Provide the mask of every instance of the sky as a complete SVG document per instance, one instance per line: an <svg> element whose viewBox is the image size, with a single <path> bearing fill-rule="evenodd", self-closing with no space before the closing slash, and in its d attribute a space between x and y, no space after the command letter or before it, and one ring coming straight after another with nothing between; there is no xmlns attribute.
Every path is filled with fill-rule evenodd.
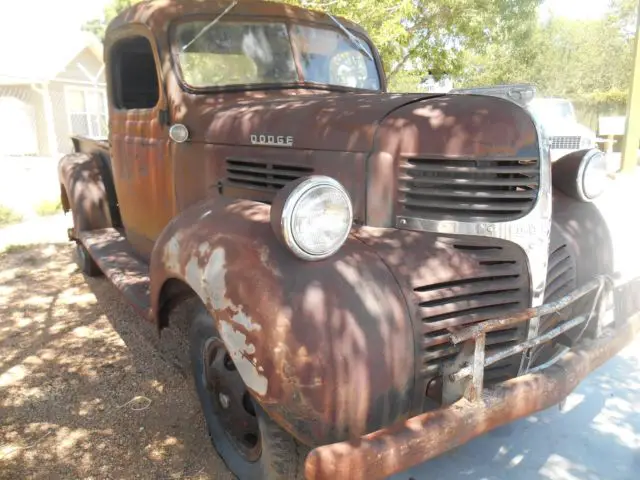
<svg viewBox="0 0 640 480"><path fill-rule="evenodd" d="M89 20L100 16L104 6L110 0L0 0L0 37L11 38L19 38L31 32L51 32L55 31L57 35L64 35L66 30L78 30L82 24ZM572 18L596 18L602 15L608 6L609 0L545 0L541 13L542 18L548 18L550 12L557 16L564 16ZM29 24L29 31L24 28L25 24Z"/></svg>
<svg viewBox="0 0 640 480"><path fill-rule="evenodd" d="M605 13L611 0L546 0L540 12L543 20L551 13L556 16L580 19L596 19L600 17Z"/></svg>

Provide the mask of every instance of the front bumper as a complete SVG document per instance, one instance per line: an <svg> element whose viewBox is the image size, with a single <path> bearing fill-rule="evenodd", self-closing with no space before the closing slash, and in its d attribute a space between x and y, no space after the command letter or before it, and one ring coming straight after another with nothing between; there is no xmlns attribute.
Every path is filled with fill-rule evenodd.
<svg viewBox="0 0 640 480"><path fill-rule="evenodd" d="M382 479L438 456L500 426L548 408L563 401L587 375L614 356L640 333L640 315L637 308L638 281L633 281L634 288L622 288L623 299L615 298L616 317L612 325L600 329L596 339L584 338L553 363L536 371L480 391L474 391L473 380L464 396L449 406L414 417L403 423L369 434L355 441L337 443L316 448L308 454L305 465L306 479ZM484 338L481 327L474 330L456 333L454 337L477 343ZM457 367L474 370L472 362ZM570 303L578 298L575 291L566 302ZM539 307L555 308L559 305ZM486 321L488 330L493 327ZM633 314L628 308L633 305ZM478 363L477 355L472 359Z"/></svg>

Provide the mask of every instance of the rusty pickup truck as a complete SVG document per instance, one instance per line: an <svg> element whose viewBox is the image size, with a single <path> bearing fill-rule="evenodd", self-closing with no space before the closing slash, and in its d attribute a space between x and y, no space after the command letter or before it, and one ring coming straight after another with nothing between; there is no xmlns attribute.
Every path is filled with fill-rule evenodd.
<svg viewBox="0 0 640 480"><path fill-rule="evenodd" d="M211 441L230 470L240 479L293 478L304 473L308 479L377 479L419 464L499 426L561 402L583 378L631 341L640 327L634 298L613 271L613 246L605 220L591 201L605 190L607 178L603 153L593 149L576 152L550 164L549 144L529 113L515 102L487 95L388 94L379 53L363 29L343 18L269 1L161 1L142 2L121 13L108 27L105 43L109 112L109 141L75 138L76 152L61 159L59 169L62 204L74 220L69 232L81 270L88 276L104 274L161 334L184 301L195 305L185 319L192 373Z"/></svg>

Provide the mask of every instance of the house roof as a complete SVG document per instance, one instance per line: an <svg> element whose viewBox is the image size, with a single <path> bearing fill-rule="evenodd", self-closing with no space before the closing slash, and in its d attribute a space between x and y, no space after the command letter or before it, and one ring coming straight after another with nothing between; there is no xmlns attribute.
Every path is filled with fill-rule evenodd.
<svg viewBox="0 0 640 480"><path fill-rule="evenodd" d="M0 32L0 44L6 46L0 49L0 85L34 83L51 80L64 70L73 59L84 50L88 48L102 61L102 44L96 36L87 32L78 31L76 32L65 32L59 35L25 36L21 38L4 38Z"/></svg>

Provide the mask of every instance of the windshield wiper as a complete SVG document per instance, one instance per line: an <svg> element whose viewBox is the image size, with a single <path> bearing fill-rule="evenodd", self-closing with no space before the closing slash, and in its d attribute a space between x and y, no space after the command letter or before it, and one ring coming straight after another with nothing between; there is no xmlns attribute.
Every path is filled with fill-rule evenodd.
<svg viewBox="0 0 640 480"><path fill-rule="evenodd" d="M186 50L204 34L218 22L230 11L238 4L238 0L234 0L230 5L226 7L224 11L223 11L213 20L202 28L194 38L190 41L182 48L182 52L186 51Z"/></svg>
<svg viewBox="0 0 640 480"><path fill-rule="evenodd" d="M354 45L372 61L374 61L373 55L369 51L362 43L360 39L358 38L351 32L336 18L332 14L327 14L336 24L347 37L351 42Z"/></svg>

